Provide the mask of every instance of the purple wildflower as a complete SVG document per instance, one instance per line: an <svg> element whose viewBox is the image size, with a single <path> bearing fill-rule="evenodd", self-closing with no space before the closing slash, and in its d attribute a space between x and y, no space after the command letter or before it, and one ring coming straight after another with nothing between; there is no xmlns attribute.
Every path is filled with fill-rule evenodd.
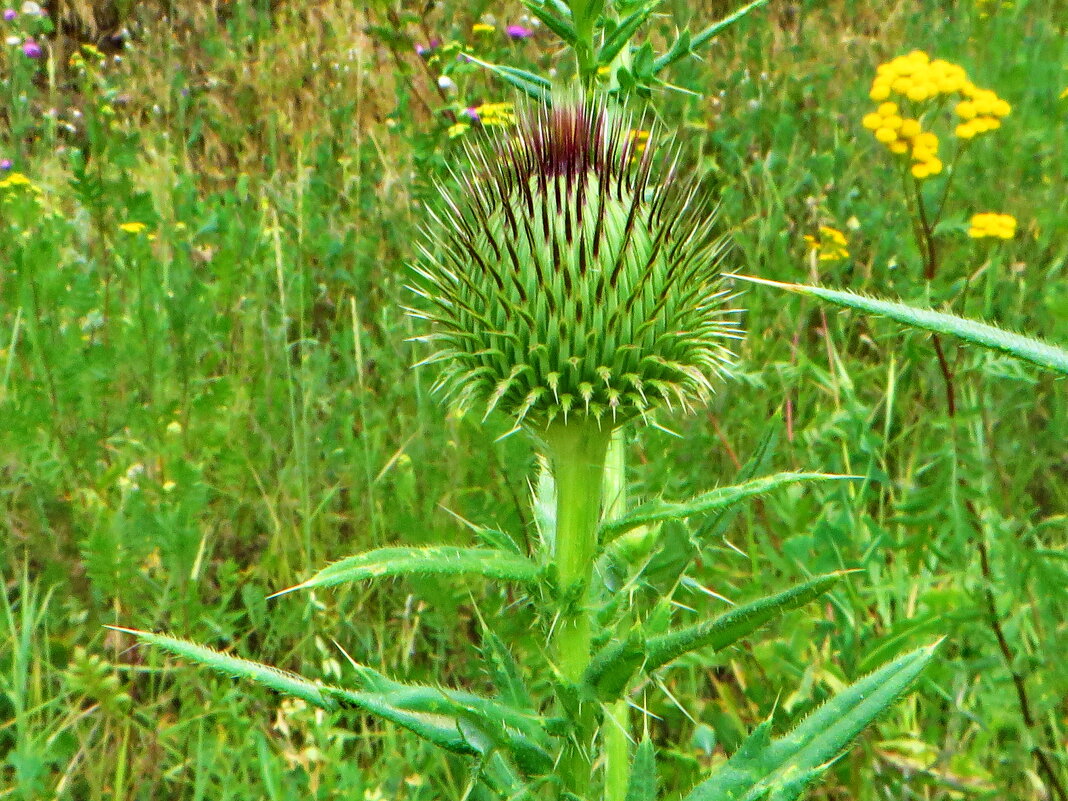
<svg viewBox="0 0 1068 801"><path fill-rule="evenodd" d="M419 56L426 56L439 47L441 43L440 39L434 37L427 45L417 44L414 49Z"/></svg>
<svg viewBox="0 0 1068 801"><path fill-rule="evenodd" d="M43 54L43 51L40 45L32 38L27 38L22 46L22 50L25 56L32 59L40 58Z"/></svg>
<svg viewBox="0 0 1068 801"><path fill-rule="evenodd" d="M479 115L476 107L466 107L461 113L469 119L474 122L479 122Z"/></svg>
<svg viewBox="0 0 1068 801"><path fill-rule="evenodd" d="M3 17L4 21L10 22L16 19L17 13L14 9L8 8L3 11Z"/></svg>
<svg viewBox="0 0 1068 801"><path fill-rule="evenodd" d="M5 158L0 160L0 172L5 172L9 170L13 167L13 162L11 159Z"/></svg>
<svg viewBox="0 0 1068 801"><path fill-rule="evenodd" d="M513 24L506 27L505 31L508 36L513 39L525 39L530 37L534 34L533 30L517 24Z"/></svg>

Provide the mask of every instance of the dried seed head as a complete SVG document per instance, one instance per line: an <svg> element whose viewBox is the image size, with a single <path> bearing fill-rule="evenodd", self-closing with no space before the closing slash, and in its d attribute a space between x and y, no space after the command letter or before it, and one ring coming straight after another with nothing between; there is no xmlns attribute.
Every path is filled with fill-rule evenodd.
<svg viewBox="0 0 1068 801"><path fill-rule="evenodd" d="M479 404L487 415L496 408L533 427L581 416L618 425L663 403L689 408L708 399L714 377L724 372L732 359L726 341L739 335L717 275L724 242L714 231L714 215L698 185L677 171L677 159L664 170L653 169L665 154L653 134L636 135L628 112L609 109L604 100L588 102L568 98L521 113L518 125L469 150L475 168L458 178L462 191L455 196L442 189L443 211L432 214L414 291L425 300L424 309L408 311L433 323L433 332L419 339L435 342L438 351L422 363L441 362L444 367L436 386L462 409Z"/></svg>

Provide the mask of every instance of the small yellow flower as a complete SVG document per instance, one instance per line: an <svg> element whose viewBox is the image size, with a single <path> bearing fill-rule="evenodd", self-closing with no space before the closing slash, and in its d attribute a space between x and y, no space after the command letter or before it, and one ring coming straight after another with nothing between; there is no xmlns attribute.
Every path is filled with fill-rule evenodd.
<svg viewBox="0 0 1068 801"><path fill-rule="evenodd" d="M839 261L849 258L849 252L847 248L847 240L843 232L830 226L820 226L818 236L804 235L804 240L808 247L808 251L816 253L819 261Z"/></svg>
<svg viewBox="0 0 1068 801"><path fill-rule="evenodd" d="M921 132L921 127L919 121L914 119L904 119L898 132L901 137L910 139L918 136Z"/></svg>
<svg viewBox="0 0 1068 801"><path fill-rule="evenodd" d="M921 180L926 179L930 174L930 170L926 162L921 162L913 165L911 169L911 173L916 179Z"/></svg>
<svg viewBox="0 0 1068 801"><path fill-rule="evenodd" d="M1011 239L1015 236L1017 223L1016 219L1011 215L995 213L977 213L971 218L968 236L976 239L988 237L1006 239Z"/></svg>
<svg viewBox="0 0 1068 801"><path fill-rule="evenodd" d="M955 128L955 134L958 138L967 140L973 138L978 132L971 122L959 124Z"/></svg>
<svg viewBox="0 0 1068 801"><path fill-rule="evenodd" d="M887 99L891 93L891 86L886 83L875 83L872 87L869 93L870 98L875 101L882 101Z"/></svg>
<svg viewBox="0 0 1068 801"><path fill-rule="evenodd" d="M148 226L142 222L132 221L120 224L119 227L122 231L133 234L143 233Z"/></svg>
<svg viewBox="0 0 1068 801"><path fill-rule="evenodd" d="M862 119L862 126L868 129L874 131L882 126L882 116L878 113L873 112L865 115Z"/></svg>
<svg viewBox="0 0 1068 801"><path fill-rule="evenodd" d="M954 108L956 115L962 119L967 120L973 119L977 113L975 102L966 100L958 103Z"/></svg>
<svg viewBox="0 0 1068 801"><path fill-rule="evenodd" d="M896 115L899 113L899 107L897 103L891 102L884 102L878 108L878 115L885 117Z"/></svg>
<svg viewBox="0 0 1068 801"><path fill-rule="evenodd" d="M479 22L473 25L471 30L473 34L492 33L496 28L492 25Z"/></svg>
<svg viewBox="0 0 1068 801"><path fill-rule="evenodd" d="M900 140L892 142L888 146L891 152L898 155L902 155L908 153L909 148L907 142Z"/></svg>
<svg viewBox="0 0 1068 801"><path fill-rule="evenodd" d="M448 138L456 138L463 135L470 127L466 122L457 122L449 127L447 131Z"/></svg>
<svg viewBox="0 0 1068 801"><path fill-rule="evenodd" d="M881 127L875 131L875 138L880 142L888 144L895 141L897 138L895 131L887 127Z"/></svg>

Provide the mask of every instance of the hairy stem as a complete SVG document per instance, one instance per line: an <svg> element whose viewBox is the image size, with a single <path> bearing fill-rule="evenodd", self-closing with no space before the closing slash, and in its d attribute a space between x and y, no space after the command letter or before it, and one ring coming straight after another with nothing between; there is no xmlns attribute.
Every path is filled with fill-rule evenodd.
<svg viewBox="0 0 1068 801"><path fill-rule="evenodd" d="M590 423L552 424L544 433L552 463L557 492L555 537L553 559L557 573L561 602L554 628L551 649L558 669L565 682L579 684L590 659L592 633L590 605L590 588L597 543L596 536L600 516L605 465L610 433ZM592 779L593 743L596 733L596 711L588 702L579 711L577 720L573 720L573 735L566 746L561 765L564 784L581 797L586 795Z"/></svg>

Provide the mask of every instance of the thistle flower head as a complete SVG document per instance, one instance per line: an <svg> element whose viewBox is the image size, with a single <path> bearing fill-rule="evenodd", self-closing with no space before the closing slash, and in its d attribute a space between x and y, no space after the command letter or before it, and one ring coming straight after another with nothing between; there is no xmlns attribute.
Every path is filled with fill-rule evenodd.
<svg viewBox="0 0 1068 801"><path fill-rule="evenodd" d="M609 108L605 100L584 101L567 96L550 107L534 107L520 113L517 125L468 148L474 168L459 176L459 193L442 190L442 211L431 212L414 291L424 299L423 309L408 311L431 322L433 331L420 339L435 343L437 351L425 361L444 365L436 386L462 409L478 405L487 416L496 408L533 427L583 418L617 425L647 413L660 403L688 408L706 401L714 379L730 365L729 339L738 337L717 268L725 244L715 231L713 211L699 185L682 174L657 143L655 132L639 140L628 112Z"/></svg>

